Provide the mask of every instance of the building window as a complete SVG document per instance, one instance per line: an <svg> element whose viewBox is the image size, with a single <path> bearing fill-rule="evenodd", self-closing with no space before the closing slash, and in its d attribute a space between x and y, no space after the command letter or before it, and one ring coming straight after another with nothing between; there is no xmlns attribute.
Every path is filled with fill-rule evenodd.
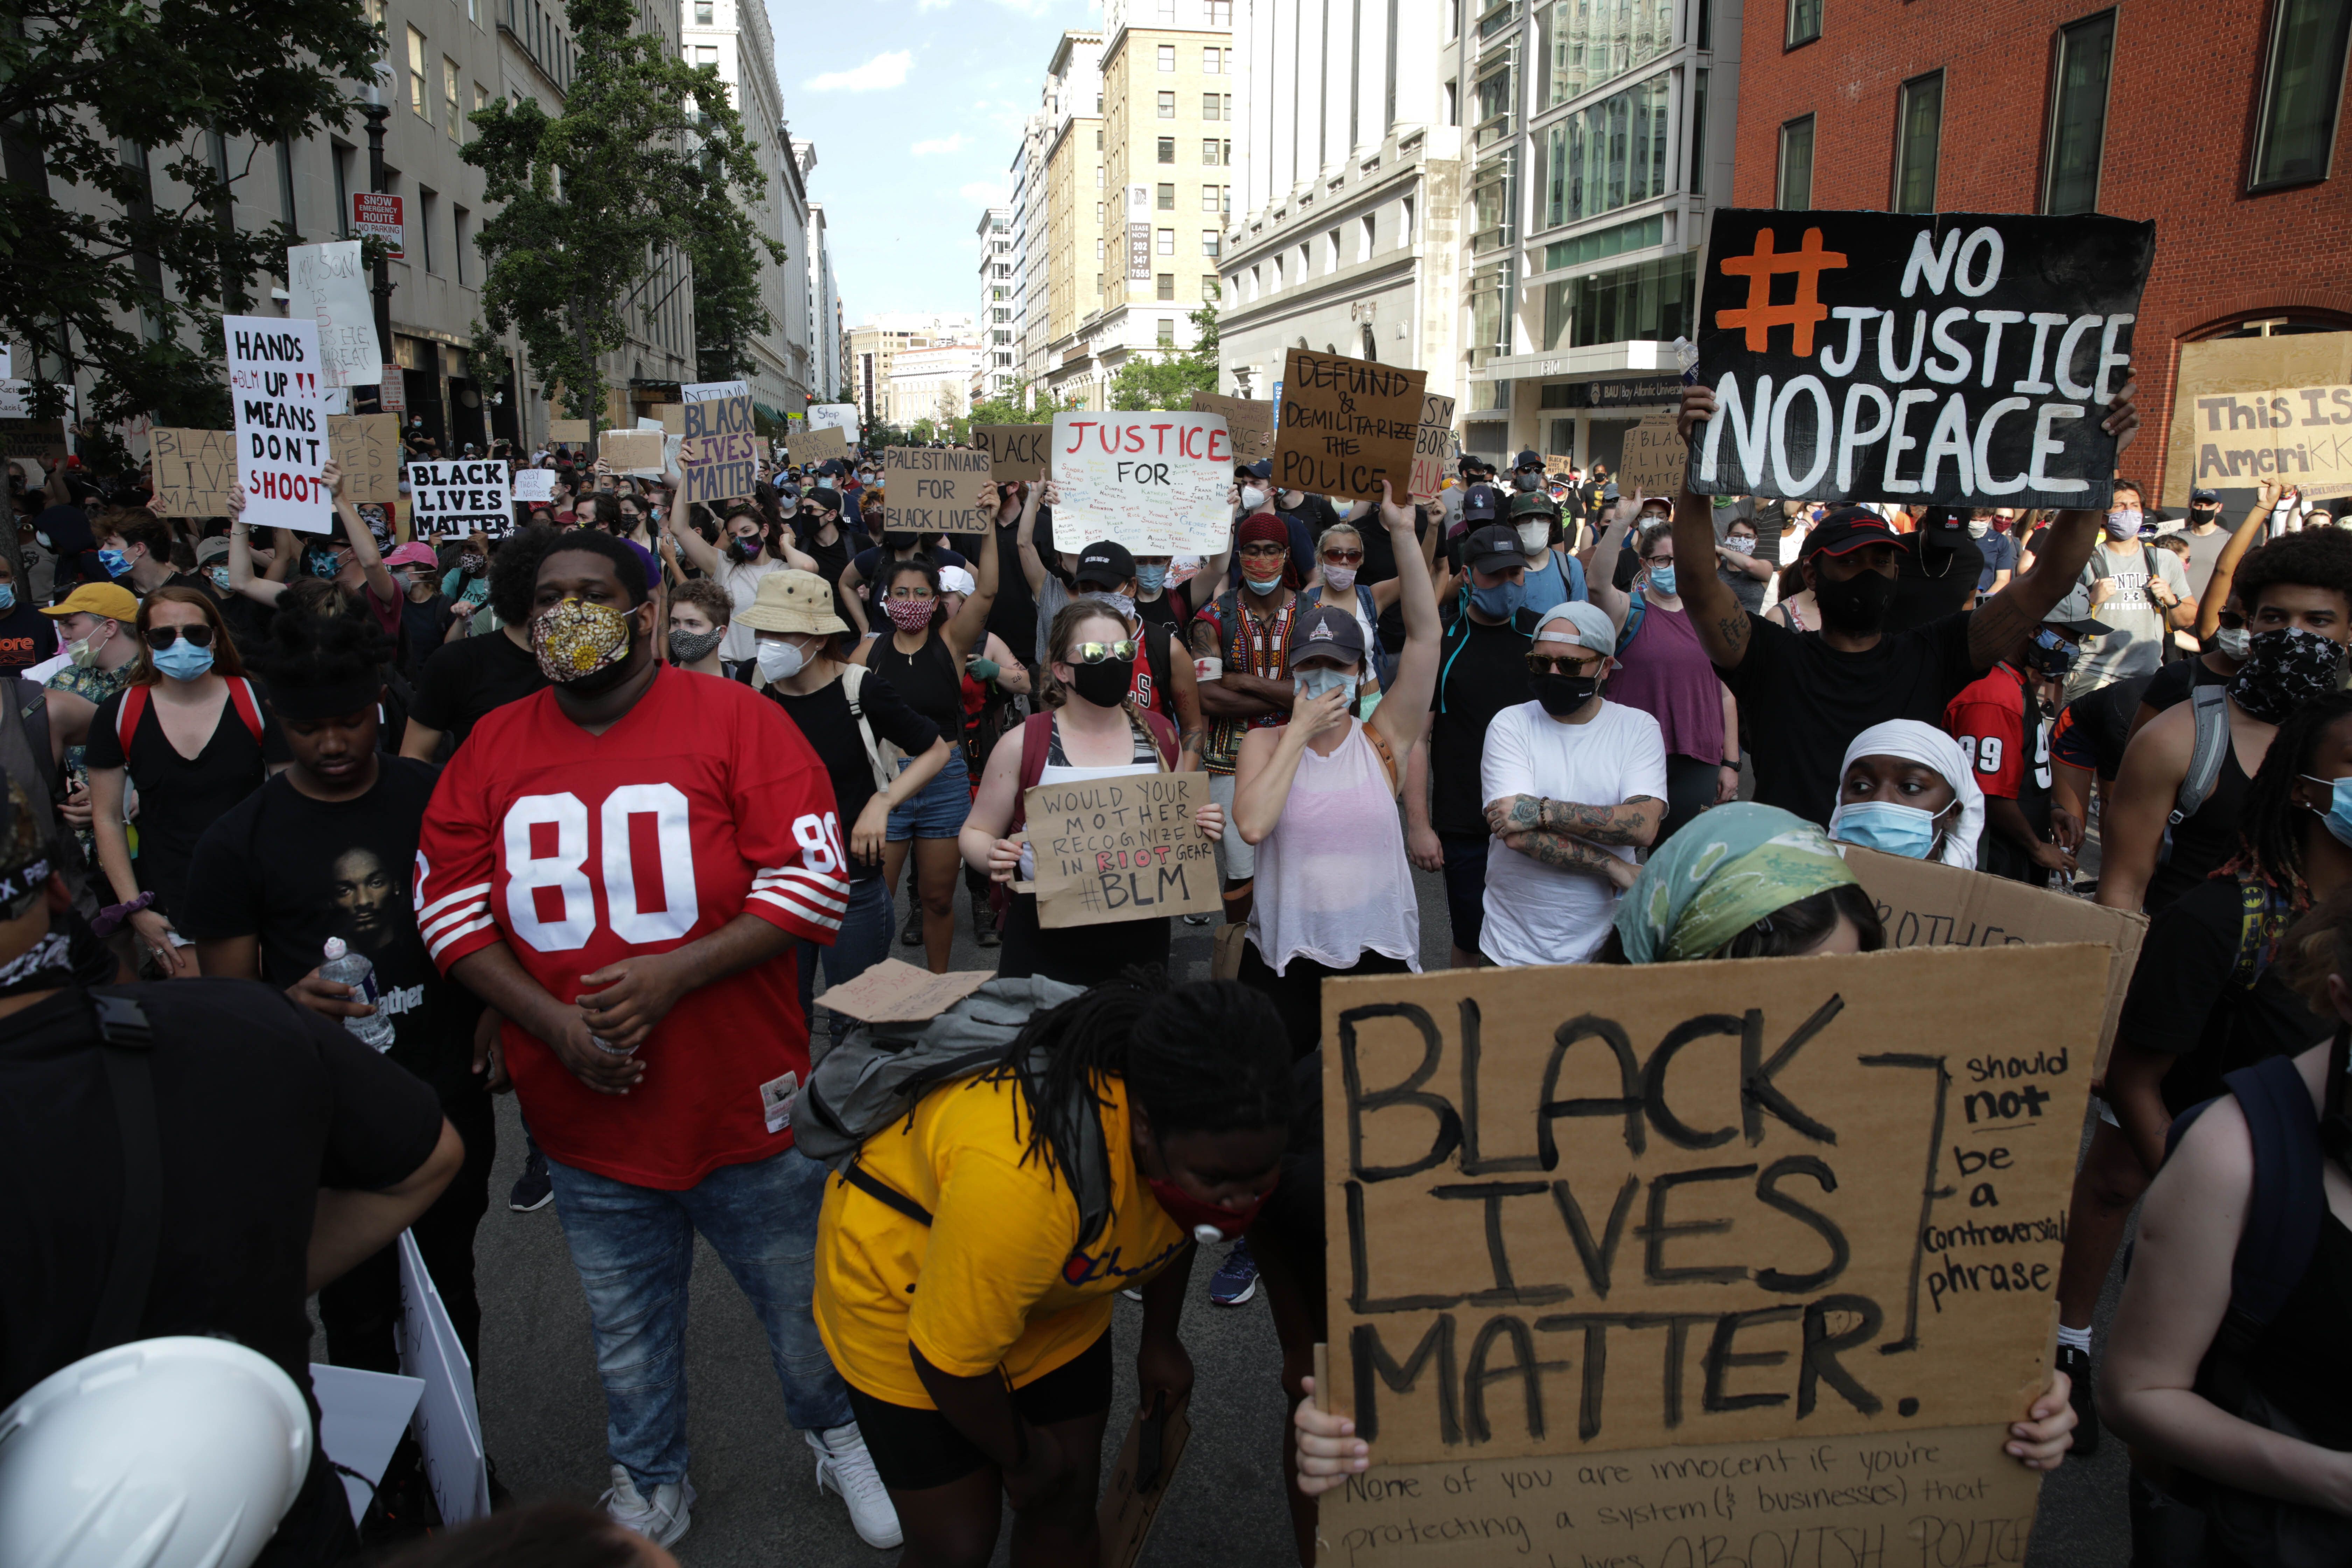
<svg viewBox="0 0 2352 1568"><path fill-rule="evenodd" d="M457 281L461 285L467 282L466 265L467 244L467 234L470 215L463 206L453 206L454 268Z"/></svg>
<svg viewBox="0 0 2352 1568"><path fill-rule="evenodd" d="M1215 230L1202 231L1202 255L1206 258L1215 258L1220 255L1220 233Z"/></svg>
<svg viewBox="0 0 2352 1568"><path fill-rule="evenodd" d="M334 184L336 207L335 232L340 238L352 238L351 195L352 163L356 150L338 142L331 145L331 157Z"/></svg>
<svg viewBox="0 0 2352 1568"><path fill-rule="evenodd" d="M1098 227L1106 221L1106 205L1098 202L1096 205L1096 221Z"/></svg>
<svg viewBox="0 0 2352 1568"><path fill-rule="evenodd" d="M2327 178L2346 75L2347 41L2352 39L2352 0L2276 0L2257 127L2257 139L2249 189L2259 190Z"/></svg>
<svg viewBox="0 0 2352 1568"><path fill-rule="evenodd" d="M1448 80L1444 87L1444 123L1449 127L1459 127L1459 92L1457 81Z"/></svg>
<svg viewBox="0 0 2352 1568"><path fill-rule="evenodd" d="M1102 237L1097 237L1097 259L1098 263L1106 260L1106 242Z"/></svg>
<svg viewBox="0 0 2352 1568"><path fill-rule="evenodd" d="M1202 98L1202 117L1204 121L1215 121L1219 120L1220 95L1215 93L1203 93Z"/></svg>
<svg viewBox="0 0 2352 1568"><path fill-rule="evenodd" d="M1376 247L1377 229L1375 215L1366 214L1361 219L1360 236L1360 240L1357 260L1370 260Z"/></svg>
<svg viewBox="0 0 2352 1568"><path fill-rule="evenodd" d="M1669 342L1692 331L1699 253L1692 252L1547 284L1543 289L1544 351L1628 341Z"/></svg>
<svg viewBox="0 0 2352 1568"><path fill-rule="evenodd" d="M1173 318L1165 317L1158 319L1157 327L1157 345L1162 347L1173 347L1176 343L1176 323ZM1172 298L1172 293L1162 297Z"/></svg>
<svg viewBox="0 0 2352 1568"><path fill-rule="evenodd" d="M1931 213L1935 210L1943 75L1940 71L1904 83L1899 92L1893 210L1905 213Z"/></svg>
<svg viewBox="0 0 2352 1568"><path fill-rule="evenodd" d="M1176 118L1175 96L1174 92L1160 92L1156 95L1157 99L1157 117L1164 120Z"/></svg>
<svg viewBox="0 0 2352 1568"><path fill-rule="evenodd" d="M275 145L275 160L282 221L289 230L299 233L291 148L288 142L281 141Z"/></svg>
<svg viewBox="0 0 2352 1568"><path fill-rule="evenodd" d="M1780 138L1776 205L1782 210L1803 210L1811 207L1815 117L1807 115L1782 124Z"/></svg>
<svg viewBox="0 0 2352 1568"><path fill-rule="evenodd" d="M698 67L717 68L719 52L716 45L702 45L694 47L694 63Z"/></svg>
<svg viewBox="0 0 2352 1568"><path fill-rule="evenodd" d="M1589 0L1555 0L1536 11L1542 107L1549 108L1581 95L1668 52L1675 43L1675 0L1633 0L1622 5L1592 5Z"/></svg>
<svg viewBox="0 0 2352 1568"><path fill-rule="evenodd" d="M1176 186L1172 184L1159 184L1156 188L1156 210L1175 211L1176 202Z"/></svg>
<svg viewBox="0 0 2352 1568"><path fill-rule="evenodd" d="M1792 47L1816 39L1821 36L1822 0L1787 0L1787 26L1784 47Z"/></svg>
<svg viewBox="0 0 2352 1568"><path fill-rule="evenodd" d="M1222 56L1224 51L1213 47L1204 47L1202 51L1202 68L1203 74L1222 74Z"/></svg>
<svg viewBox="0 0 2352 1568"><path fill-rule="evenodd" d="M1669 168L1669 72L1661 72L1568 116L1548 128L1539 148L1544 163L1538 174L1542 225L1548 226L1587 218L1667 193Z"/></svg>
<svg viewBox="0 0 2352 1568"><path fill-rule="evenodd" d="M407 28L410 104L413 111L418 118L429 120L428 104L429 89L426 74L426 45L425 36L413 26Z"/></svg>
<svg viewBox="0 0 2352 1568"><path fill-rule="evenodd" d="M1507 63L1502 68L1478 79L1475 90L1475 147L1483 148L1509 136L1514 129L1515 82L1516 74ZM1506 61L1510 58L1509 51L1505 51Z"/></svg>
<svg viewBox="0 0 2352 1568"><path fill-rule="evenodd" d="M1221 117L1223 121L1232 121L1234 118L1232 94L1221 95Z"/></svg>
<svg viewBox="0 0 2352 1568"><path fill-rule="evenodd" d="M693 6L695 25L700 26L710 26L714 25L714 13L715 7L713 0L696 0Z"/></svg>
<svg viewBox="0 0 2352 1568"><path fill-rule="evenodd" d="M1171 228L1160 228L1156 231L1156 254L1163 256L1173 256L1175 252L1175 231Z"/></svg>
<svg viewBox="0 0 2352 1568"><path fill-rule="evenodd" d="M1095 149L1101 152L1104 148L1104 132L1098 127L1094 133Z"/></svg>
<svg viewBox="0 0 2352 1568"><path fill-rule="evenodd" d="M1175 139L1171 137L1157 138L1157 163L1172 165L1176 163L1175 147Z"/></svg>
<svg viewBox="0 0 2352 1568"><path fill-rule="evenodd" d="M1211 26L1230 27L1232 24L1232 0L1206 0L1207 21Z"/></svg>
<svg viewBox="0 0 2352 1568"><path fill-rule="evenodd" d="M463 116L460 105L459 72L456 62L445 57L443 63L445 128L448 139L455 142L461 140Z"/></svg>
<svg viewBox="0 0 2352 1568"><path fill-rule="evenodd" d="M1475 166L1472 175L1469 206L1471 210L1471 244L1474 256L1507 247L1513 240L1515 224L1517 147L1507 145Z"/></svg>
<svg viewBox="0 0 2352 1568"><path fill-rule="evenodd" d="M1703 68L1695 69L1691 106L1690 144L1691 153L1687 189L1691 195L1704 195L1706 188L1707 121L1706 117L1709 82L1709 70Z"/></svg>
<svg viewBox="0 0 2352 1568"><path fill-rule="evenodd" d="M1157 62L1159 71L1166 73L1173 73L1176 69L1176 47L1171 45L1159 46L1157 52Z"/></svg>
<svg viewBox="0 0 2352 1568"><path fill-rule="evenodd" d="M1218 142L1214 140L1204 140L1202 144L1202 162L1206 166L1214 167L1219 165L1218 152Z"/></svg>
<svg viewBox="0 0 2352 1568"><path fill-rule="evenodd" d="M2061 29L2054 71L2042 211L2058 216L2096 211L2115 27L2115 13L2111 11Z"/></svg>
<svg viewBox="0 0 2352 1568"><path fill-rule="evenodd" d="M1712 28L1713 0L1695 0L1695 48L1703 51L1711 51L1713 47Z"/></svg>
<svg viewBox="0 0 2352 1568"><path fill-rule="evenodd" d="M1171 273L1156 274L1156 299L1164 301L1175 300L1175 275Z"/></svg>
<svg viewBox="0 0 2352 1568"><path fill-rule="evenodd" d="M1204 212L1217 212L1223 210L1220 199L1220 187L1211 185L1202 187L1201 210Z"/></svg>
<svg viewBox="0 0 2352 1568"><path fill-rule="evenodd" d="M1403 247L1410 246L1414 240L1415 201L1413 197L1408 195L1402 199L1401 211L1402 215L1399 235L1399 246Z"/></svg>
<svg viewBox="0 0 2352 1568"><path fill-rule="evenodd" d="M1106 189L1105 169L1098 165L1095 170L1097 189ZM1172 142L1171 144L1171 155L1172 153Z"/></svg>
<svg viewBox="0 0 2352 1568"><path fill-rule="evenodd" d="M1512 263L1507 258L1477 267L1472 272L1466 293L1471 317L1471 356L1474 366L1482 365L1492 358L1511 353L1511 299L1514 273Z"/></svg>
<svg viewBox="0 0 2352 1568"><path fill-rule="evenodd" d="M436 201L436 194L420 187L418 195L418 229L424 269L428 273L437 273L433 244Z"/></svg>

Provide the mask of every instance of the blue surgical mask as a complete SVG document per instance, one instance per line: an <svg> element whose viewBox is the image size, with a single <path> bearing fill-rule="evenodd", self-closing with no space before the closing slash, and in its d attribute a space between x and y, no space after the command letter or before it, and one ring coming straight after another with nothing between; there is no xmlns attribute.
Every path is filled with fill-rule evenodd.
<svg viewBox="0 0 2352 1568"><path fill-rule="evenodd" d="M1676 579L1675 569L1672 564L1650 568L1648 574L1651 584L1658 593L1671 595L1675 594Z"/></svg>
<svg viewBox="0 0 2352 1568"><path fill-rule="evenodd" d="M1273 577L1263 579L1252 576L1245 572L1243 575L1244 582L1253 593L1261 595L1270 595L1281 587L1284 580L1283 574L1278 572Z"/></svg>
<svg viewBox="0 0 2352 1568"><path fill-rule="evenodd" d="M0 584L0 614L5 614L15 608L16 599L13 584Z"/></svg>
<svg viewBox="0 0 2352 1568"><path fill-rule="evenodd" d="M2307 781L2329 785L2332 791L2332 804L2322 817L2323 823L2333 837L2347 847L2352 847L2352 777L2326 780L2301 774Z"/></svg>
<svg viewBox="0 0 2352 1568"><path fill-rule="evenodd" d="M1925 859L1937 838L1934 814L1921 808L1878 801L1862 801L1841 805L1832 827L1834 838L1898 857Z"/></svg>
<svg viewBox="0 0 2352 1568"><path fill-rule="evenodd" d="M1526 595L1524 582L1507 580L1493 586L1472 585L1470 595L1472 605L1482 615L1495 620L1508 620L1524 605Z"/></svg>
<svg viewBox="0 0 2352 1568"><path fill-rule="evenodd" d="M212 669L214 662L213 648L195 647L184 637L177 639L169 647L152 653L151 657L155 667L166 676L176 680L190 681L201 678Z"/></svg>
<svg viewBox="0 0 2352 1568"><path fill-rule="evenodd" d="M220 565L207 569L208 575L217 589L224 594L231 592L232 586L228 569Z"/></svg>
<svg viewBox="0 0 2352 1568"><path fill-rule="evenodd" d="M1166 565L1138 565L1137 572L1138 585L1142 591L1156 593L1164 588L1171 569Z"/></svg>
<svg viewBox="0 0 2352 1568"><path fill-rule="evenodd" d="M1307 699L1318 698L1335 690L1344 690L1347 700L1351 706L1355 700L1360 679L1360 675L1345 673L1327 668L1309 668L1296 673L1294 679L1296 690L1300 697Z"/></svg>
<svg viewBox="0 0 2352 1568"><path fill-rule="evenodd" d="M125 552L118 549L103 548L97 552L100 563L111 577L120 578L131 571L131 565Z"/></svg>

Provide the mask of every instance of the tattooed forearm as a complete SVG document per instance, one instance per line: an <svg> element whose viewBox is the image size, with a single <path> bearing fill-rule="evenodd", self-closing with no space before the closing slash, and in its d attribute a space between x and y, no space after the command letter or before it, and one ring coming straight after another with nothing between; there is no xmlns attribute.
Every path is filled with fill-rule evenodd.
<svg viewBox="0 0 2352 1568"><path fill-rule="evenodd" d="M1616 806L1599 806L1544 799L1534 825L1538 829L1567 832L1601 845L1647 845L1663 813L1663 804L1653 797L1634 797Z"/></svg>
<svg viewBox="0 0 2352 1568"><path fill-rule="evenodd" d="M1564 870L1589 872L1613 879L1623 862L1607 850L1571 837L1547 831L1532 831L1504 836L1507 847L1542 864Z"/></svg>

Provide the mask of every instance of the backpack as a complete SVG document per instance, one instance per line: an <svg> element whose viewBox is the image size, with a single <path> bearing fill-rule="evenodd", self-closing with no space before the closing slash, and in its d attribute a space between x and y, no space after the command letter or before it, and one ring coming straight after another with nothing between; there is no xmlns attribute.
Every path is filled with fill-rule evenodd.
<svg viewBox="0 0 2352 1568"><path fill-rule="evenodd" d="M1630 593L1626 618L1614 644L1614 655L1621 658L1637 633L1646 615L1646 598L1637 584Z"/></svg>
<svg viewBox="0 0 2352 1568"><path fill-rule="evenodd" d="M2210 795L2231 744L2224 685L2211 684L2193 687L2190 698L2194 731L2191 757L2177 795L2175 806L2168 815L2158 854L2158 865L2168 864L2172 851L2174 828L2197 813Z"/></svg>
<svg viewBox="0 0 2352 1568"><path fill-rule="evenodd" d="M1008 1052L1033 1017L1080 995L1083 988L1041 977L992 980L931 1020L853 1025L841 1041L818 1059L793 1102L790 1122L800 1152L831 1168L847 1184L926 1227L934 1217L913 1198L880 1181L858 1163L857 1153L866 1141L910 1117L922 1098L940 1087L980 1075L1007 1062ZM1110 1178L1097 1110L1092 1094L1081 1091L1063 1111L1078 1135L1067 1141L1079 1153L1079 1169L1064 1173L1078 1203L1083 1237L1098 1234L1110 1210ZM1046 1064L1041 1048L1026 1065L1041 1077Z"/></svg>
<svg viewBox="0 0 2352 1568"><path fill-rule="evenodd" d="M861 697L863 681L870 672L864 665L844 664L842 679L844 692L871 767L877 790L887 795L895 777L895 769L874 731L862 706Z"/></svg>
<svg viewBox="0 0 2352 1568"><path fill-rule="evenodd" d="M126 688L118 712L116 725L119 745L127 762L133 735L149 705L152 688L135 685ZM256 694L249 681L240 677L228 677L229 700L243 724L258 746L263 743L264 726Z"/></svg>

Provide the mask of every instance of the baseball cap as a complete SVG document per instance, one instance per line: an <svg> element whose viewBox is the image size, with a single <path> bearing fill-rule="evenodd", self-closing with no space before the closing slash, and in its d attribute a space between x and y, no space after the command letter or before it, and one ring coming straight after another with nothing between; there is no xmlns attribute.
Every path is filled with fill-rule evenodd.
<svg viewBox="0 0 2352 1568"><path fill-rule="evenodd" d="M216 536L201 541L196 546L194 553L197 563L201 566L208 563L226 559L230 550L230 541L225 536Z"/></svg>
<svg viewBox="0 0 2352 1568"><path fill-rule="evenodd" d="M2200 488L2191 490L2189 500L2191 505L2209 504L2219 504L2221 498L2217 490L2207 488Z"/></svg>
<svg viewBox="0 0 2352 1568"><path fill-rule="evenodd" d="M1262 459L1257 462L1246 466L1246 471L1251 477L1260 479L1268 479L1271 476L1271 459Z"/></svg>
<svg viewBox="0 0 2352 1568"><path fill-rule="evenodd" d="M1311 610L1298 628L1293 631L1288 650L1288 661L1293 667L1303 659L1312 658L1329 658L1344 662L1362 660L1366 650L1361 626L1351 608L1336 605L1320 605Z"/></svg>
<svg viewBox="0 0 2352 1568"><path fill-rule="evenodd" d="M1473 531L1466 538L1462 552L1465 563L1470 568L1490 573L1525 567L1527 562L1525 550L1513 527L1498 524L1491 524Z"/></svg>
<svg viewBox="0 0 2352 1568"><path fill-rule="evenodd" d="M1465 493L1462 514L1465 521L1475 522L1493 520L1496 516L1498 494L1493 487L1481 483L1470 486Z"/></svg>
<svg viewBox="0 0 2352 1568"><path fill-rule="evenodd" d="M1908 551L1911 547L1908 540L1895 531L1880 515L1862 506L1849 506L1834 510L1811 531L1805 553L1836 557L1874 544L1891 544Z"/></svg>
<svg viewBox="0 0 2352 1568"><path fill-rule="evenodd" d="M1115 542L1102 541L1086 546L1072 577L1081 586L1114 588L1136 576L1137 571L1131 552Z"/></svg>
<svg viewBox="0 0 2352 1568"><path fill-rule="evenodd" d="M421 542L412 542L399 547L383 558L384 564L389 567L419 564L430 566L437 564L438 556L432 547Z"/></svg>
<svg viewBox="0 0 2352 1568"><path fill-rule="evenodd" d="M139 609L138 601L129 591L115 584L83 583L59 603L42 608L42 613L55 617L71 614L87 614L123 622L135 622Z"/></svg>
<svg viewBox="0 0 2352 1568"><path fill-rule="evenodd" d="M1519 453L1514 463L1515 468L1539 468L1543 466L1542 456L1530 448Z"/></svg>
<svg viewBox="0 0 2352 1568"><path fill-rule="evenodd" d="M1564 641L1614 657L1617 635L1613 622L1606 612L1587 601L1566 601L1542 613L1531 636L1532 641Z"/></svg>

